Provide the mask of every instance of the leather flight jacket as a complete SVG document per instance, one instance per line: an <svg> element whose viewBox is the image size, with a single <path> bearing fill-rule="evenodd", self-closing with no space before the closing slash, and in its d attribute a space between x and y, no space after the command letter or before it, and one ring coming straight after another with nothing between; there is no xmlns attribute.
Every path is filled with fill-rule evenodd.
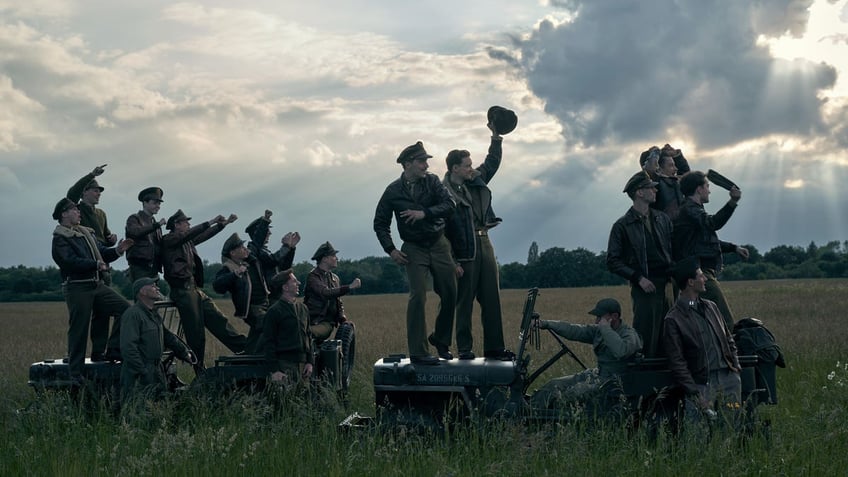
<svg viewBox="0 0 848 477"><path fill-rule="evenodd" d="M704 320L685 297L681 295L664 320L663 344L668 358L668 366L676 383L683 387L688 395L698 393L697 385L707 385L709 375L707 351L705 347L713 344L703 342L699 326L696 320ZM710 329L716 336L720 344L719 357L731 371L739 372L740 368L735 341L726 326L715 303L709 300L699 298L695 303L699 306L709 325Z"/></svg>
<svg viewBox="0 0 848 477"><path fill-rule="evenodd" d="M268 305L267 293L264 294L265 298L263 302L257 303L251 303L253 296L253 287L258 285L260 291L265 284L259 283L256 284L252 283L250 270L247 270L240 274L235 273L240 266L230 259L226 257L220 270L217 272L212 284L215 291L222 294L229 292L231 296L234 307L234 316L242 318L246 318L251 304L256 305ZM255 257L250 256L245 260L244 265L249 268L256 267L258 262Z"/></svg>
<svg viewBox="0 0 848 477"><path fill-rule="evenodd" d="M59 224L54 231L52 242L52 257L60 270L60 274L64 282L95 282L100 280L96 257L93 253L83 232ZM107 263L117 260L120 256L116 248L108 248L95 238L92 230L88 228L103 260Z"/></svg>
<svg viewBox="0 0 848 477"><path fill-rule="evenodd" d="M211 238L223 230L224 226L217 224L211 226L207 221L190 228L186 233L180 233L173 231L165 235L162 240L162 258L165 278L171 287L184 288L192 286L202 287L204 282L202 259L198 255L195 246Z"/></svg>
<svg viewBox="0 0 848 477"><path fill-rule="evenodd" d="M502 219L494 214L491 203L492 194L487 185L492 179L500 166L502 154L502 140L492 139L487 156L483 164L476 168L476 173L474 178L463 183L462 187L467 188L469 194L479 194L484 211L483 226L477 226L470 197L459 191L450 182L450 171L446 172L443 182L456 203L456 211L447 219L445 233L451 244L453 256L458 261L470 261L476 257L476 236L487 235L487 231L501 223Z"/></svg>
<svg viewBox="0 0 848 477"><path fill-rule="evenodd" d="M134 214L130 215L127 219L125 230L126 237L133 239L134 243L132 247L127 250L126 257L128 263L139 266L150 267L158 273L162 269L161 258L161 237L162 239L161 227L156 219L142 210Z"/></svg>
<svg viewBox="0 0 848 477"><path fill-rule="evenodd" d="M673 223L674 231L672 239L673 243L673 259L677 261L693 256L699 259L701 268L714 270L716 274L720 273L722 262L722 253L735 252L736 244L719 240L716 231L722 228L729 220L736 208L736 203L729 201L714 215L709 215L701 204L695 202L688 196L680 209L680 213Z"/></svg>
<svg viewBox="0 0 848 477"><path fill-rule="evenodd" d="M648 259L646 247L645 227L639 214L631 207L625 214L615 222L611 230L608 244L606 261L609 271L622 277L634 284L638 284L640 277L651 278L658 278L658 274L648 269ZM659 245L657 251L667 266L663 273L667 275L672 264L671 238L672 234L672 222L666 214L655 210L650 210L649 215L654 233L654 241Z"/></svg>
<svg viewBox="0 0 848 477"><path fill-rule="evenodd" d="M403 241L429 248L439 240L444 233L446 219L454 212L455 203L447 190L436 175L428 172L424 177L414 183L414 193L410 193L403 176L389 184L378 202L373 223L373 228L382 247L388 255L397 248L391 237L392 214L396 218L399 235ZM425 214L425 218L414 223L408 223L398 215L407 209L422 210Z"/></svg>

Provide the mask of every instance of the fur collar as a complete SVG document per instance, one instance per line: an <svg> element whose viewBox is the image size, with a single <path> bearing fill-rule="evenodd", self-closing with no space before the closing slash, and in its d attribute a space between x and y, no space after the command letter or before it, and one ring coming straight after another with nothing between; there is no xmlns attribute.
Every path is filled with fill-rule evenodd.
<svg viewBox="0 0 848 477"><path fill-rule="evenodd" d="M75 238L73 237L85 238L85 236L81 229L87 229L90 234L94 235L94 230L90 228L79 225L75 227L69 227L61 225L57 225L53 233L54 235L66 238Z"/></svg>

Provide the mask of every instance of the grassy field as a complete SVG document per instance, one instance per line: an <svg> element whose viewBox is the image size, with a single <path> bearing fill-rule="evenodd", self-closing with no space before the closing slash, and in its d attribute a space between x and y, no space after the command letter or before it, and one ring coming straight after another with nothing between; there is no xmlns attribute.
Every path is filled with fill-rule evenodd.
<svg viewBox="0 0 848 477"><path fill-rule="evenodd" d="M228 400L194 397L163 403L142 419L118 420L105 411L83 412L61 396L41 400L27 412L18 412L36 399L26 383L30 363L65 355L67 318L64 303L26 303L0 304L4 332L0 336L0 383L2 435L0 439L0 475L416 475L792 475L845 475L848 470L848 332L842 322L848 298L848 280L726 282L723 287L738 318L751 316L762 319L776 336L786 356L788 368L778 370L779 405L761 409L761 416L772 421L769 438L756 436L741 447L733 436L671 438L662 434L655 442L638 433L629 437L623 429L578 425L556 426L540 430L506 422L460 429L445 438L361 433L341 434L335 427L348 412L338 407L318 410L278 408L257 397L235 397ZM344 300L349 317L357 323L358 350L350 408L366 415L374 415L371 364L388 353L405 351L405 295L350 296ZM629 290L624 287L541 290L536 308L543 318L588 323L588 312L597 300L610 295L629 307ZM507 290L503 292L505 332L510 346L514 348L525 291ZM532 350L531 370L559 349L553 339L542 334L542 350ZM580 367L565 357L537 381L578 371ZM595 363L589 345L575 344L571 347L585 363ZM210 336L207 347L208 366L224 349ZM475 352L481 354L479 320L475 316ZM229 301L218 303L227 314L233 311ZM431 299L429 317L435 316L435 299Z"/></svg>

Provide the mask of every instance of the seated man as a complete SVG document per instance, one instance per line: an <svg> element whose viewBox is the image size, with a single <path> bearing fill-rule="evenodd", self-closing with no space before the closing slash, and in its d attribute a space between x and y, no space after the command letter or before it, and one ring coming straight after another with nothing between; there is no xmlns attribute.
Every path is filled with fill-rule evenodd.
<svg viewBox="0 0 848 477"><path fill-rule="evenodd" d="M339 278L332 270L338 267L337 251L328 241L320 246L312 257L317 263L316 267L311 271L307 279L304 302L309 309L310 319L310 330L318 346L330 336L334 328L345 323L349 323L340 297L361 286L361 279L355 278L349 285L341 285Z"/></svg>
<svg viewBox="0 0 848 477"><path fill-rule="evenodd" d="M287 387L297 386L308 387L308 382L313 370L314 357L312 347L312 338L309 328L309 312L304 304L296 300L300 284L290 268L278 273L267 283L272 290L279 290L281 298L269 308L265 316L260 343L260 347L266 359L271 381Z"/></svg>
<svg viewBox="0 0 848 477"><path fill-rule="evenodd" d="M567 339L592 344L598 363L598 368L588 369L577 374L551 380L536 392L531 399L534 408L551 408L569 401L586 400L605 383L611 381L625 372L628 360L642 348L642 340L636 331L622 321L620 303L614 299L606 298L599 301L589 313L596 317L596 324L580 325L556 321L535 320L534 325L542 329L551 329L557 334Z"/></svg>

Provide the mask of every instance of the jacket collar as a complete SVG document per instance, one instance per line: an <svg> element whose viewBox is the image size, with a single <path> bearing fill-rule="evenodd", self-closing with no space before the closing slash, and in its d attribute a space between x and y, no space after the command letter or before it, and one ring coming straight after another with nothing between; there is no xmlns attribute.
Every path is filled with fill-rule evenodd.
<svg viewBox="0 0 848 477"><path fill-rule="evenodd" d="M53 233L54 235L66 238L71 238L78 237L85 238L84 233L79 229L85 227L80 225L75 227L68 227L61 225L57 225ZM89 232L92 234L94 233L93 229L89 228Z"/></svg>

